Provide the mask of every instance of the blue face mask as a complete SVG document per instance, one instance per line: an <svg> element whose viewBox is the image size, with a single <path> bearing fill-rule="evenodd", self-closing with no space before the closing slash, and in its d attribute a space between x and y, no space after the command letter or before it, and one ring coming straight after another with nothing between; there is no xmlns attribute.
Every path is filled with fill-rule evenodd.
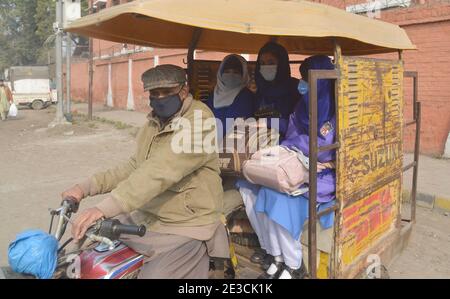
<svg viewBox="0 0 450 299"><path fill-rule="evenodd" d="M160 98L154 98L150 97L150 105L153 109L153 111L156 115L162 119L167 119L171 117L175 114L181 109L182 103L180 96L177 94L173 95L171 95L166 97Z"/></svg>
<svg viewBox="0 0 450 299"><path fill-rule="evenodd" d="M242 82L242 77L240 74L232 73L223 73L222 76L222 80L226 87L232 88L240 86Z"/></svg>
<svg viewBox="0 0 450 299"><path fill-rule="evenodd" d="M303 95L307 94L309 90L309 86L308 82L304 81L305 80L300 80L299 84L298 85L298 90L301 95Z"/></svg>

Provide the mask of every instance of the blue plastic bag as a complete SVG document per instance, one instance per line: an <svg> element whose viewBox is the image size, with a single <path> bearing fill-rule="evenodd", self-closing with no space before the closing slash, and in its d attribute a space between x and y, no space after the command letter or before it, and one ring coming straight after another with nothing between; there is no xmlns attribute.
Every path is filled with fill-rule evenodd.
<svg viewBox="0 0 450 299"><path fill-rule="evenodd" d="M49 279L52 277L57 265L57 260L58 240L53 236L40 230L28 230L16 236L16 240L12 242L9 246L8 254L9 264L13 271L17 272L17 273L30 274L40 279Z"/></svg>

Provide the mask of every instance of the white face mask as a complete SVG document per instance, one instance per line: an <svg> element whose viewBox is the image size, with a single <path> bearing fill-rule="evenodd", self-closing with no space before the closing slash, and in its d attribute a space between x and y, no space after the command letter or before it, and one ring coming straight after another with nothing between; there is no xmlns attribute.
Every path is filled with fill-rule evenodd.
<svg viewBox="0 0 450 299"><path fill-rule="evenodd" d="M237 87L240 85L241 85L242 79L242 75L234 73L223 73L222 76L223 83L224 83L226 87L232 88Z"/></svg>
<svg viewBox="0 0 450 299"><path fill-rule="evenodd" d="M263 77L266 81L272 81L276 78L278 65L261 65L260 68L260 72Z"/></svg>

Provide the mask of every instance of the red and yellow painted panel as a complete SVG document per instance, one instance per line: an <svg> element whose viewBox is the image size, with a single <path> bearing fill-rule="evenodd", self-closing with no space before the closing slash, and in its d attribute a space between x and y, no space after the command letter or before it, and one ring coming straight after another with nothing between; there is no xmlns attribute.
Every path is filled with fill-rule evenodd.
<svg viewBox="0 0 450 299"><path fill-rule="evenodd" d="M344 265L350 265L363 251L367 249L385 233L391 229L394 225L398 215L399 193L400 180L396 180L376 191L367 197L356 202L344 209L342 214L343 220L343 224L341 228L342 261Z"/></svg>
<svg viewBox="0 0 450 299"><path fill-rule="evenodd" d="M340 148L338 152L337 187L337 196L341 202L340 219L339 223L337 255L341 260L340 266L350 265L354 261L386 232L395 222L398 216L401 185L402 147L403 66L401 61L375 59L355 57L341 57L339 61L338 108L339 117L338 126Z"/></svg>

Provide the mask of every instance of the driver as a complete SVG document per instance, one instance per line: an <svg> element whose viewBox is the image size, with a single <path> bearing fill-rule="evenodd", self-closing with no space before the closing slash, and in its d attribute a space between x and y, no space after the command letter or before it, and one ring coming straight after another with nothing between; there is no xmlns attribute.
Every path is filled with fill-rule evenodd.
<svg viewBox="0 0 450 299"><path fill-rule="evenodd" d="M98 173L62 193L63 198L72 196L79 202L88 196L109 193L108 197L94 207L85 210L73 221L72 234L75 240L80 240L90 226L103 217L110 218L118 216L124 224L146 225L148 231L144 237L127 237L121 238L130 248L147 257L138 278L187 278L191 279L208 278L209 264L209 256L229 258L228 241L225 228L220 219L223 205L223 194L217 152L205 148L205 136L216 136L214 116L207 106L199 101L195 101L189 92L185 71L180 67L172 65L160 65L145 72L142 77L145 91L149 91L152 111L148 117L148 121L140 130L137 136L137 150L127 162L112 169ZM188 132L187 138L179 138L181 134ZM179 147L180 139L182 152Z"/></svg>

